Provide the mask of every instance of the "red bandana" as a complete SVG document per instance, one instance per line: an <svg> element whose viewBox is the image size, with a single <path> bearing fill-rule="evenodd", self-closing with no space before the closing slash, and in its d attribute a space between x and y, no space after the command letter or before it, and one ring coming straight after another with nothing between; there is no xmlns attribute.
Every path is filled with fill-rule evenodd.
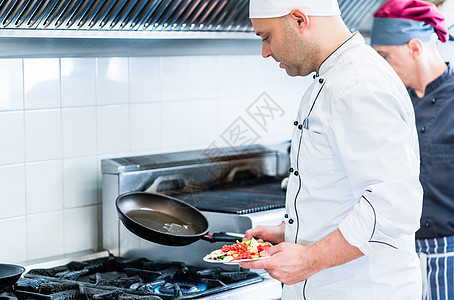
<svg viewBox="0 0 454 300"><path fill-rule="evenodd" d="M397 18L408 19L416 21L420 21L433 27L441 42L446 42L449 38L448 28L444 17L433 3L419 0L392 0L385 3L375 12L374 17L377 18Z"/></svg>

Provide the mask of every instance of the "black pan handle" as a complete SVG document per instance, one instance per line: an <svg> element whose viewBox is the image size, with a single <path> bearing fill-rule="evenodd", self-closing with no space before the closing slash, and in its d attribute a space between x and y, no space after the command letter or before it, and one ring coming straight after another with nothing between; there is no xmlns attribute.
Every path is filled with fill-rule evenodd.
<svg viewBox="0 0 454 300"><path fill-rule="evenodd" d="M234 233L220 232L216 232L218 233L209 233L203 236L202 239L208 241L212 243L219 242L228 242L235 243L238 241L242 241L244 234Z"/></svg>

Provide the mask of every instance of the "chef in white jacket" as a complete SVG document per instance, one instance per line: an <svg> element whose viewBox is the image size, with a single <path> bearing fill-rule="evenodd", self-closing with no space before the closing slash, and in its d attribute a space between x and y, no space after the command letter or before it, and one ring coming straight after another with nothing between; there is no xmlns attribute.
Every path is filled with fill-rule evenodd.
<svg viewBox="0 0 454 300"><path fill-rule="evenodd" d="M331 300L348 300L421 299L421 274L414 244L414 233L419 227L422 205L422 190L419 180L419 157L418 142L413 108L405 87L388 63L367 45L360 33L351 33L342 20L336 0L250 0L250 17L256 34L262 38L262 56L271 57L291 76L306 76L314 72L313 82L304 95L294 125L291 150L291 164L286 201L286 215L283 223L276 227L259 226L246 231L245 238L259 238L273 242L275 246L263 252L267 259L239 263L243 268L264 269L274 278L284 283L282 299Z"/></svg>

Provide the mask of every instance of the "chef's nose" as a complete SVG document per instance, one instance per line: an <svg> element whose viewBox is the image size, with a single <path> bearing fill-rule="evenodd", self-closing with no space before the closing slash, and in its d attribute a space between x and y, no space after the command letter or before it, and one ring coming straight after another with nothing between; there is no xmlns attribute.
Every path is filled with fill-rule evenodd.
<svg viewBox="0 0 454 300"><path fill-rule="evenodd" d="M272 56L273 53L272 52L268 44L264 42L262 42L262 55L264 58L268 58L268 57Z"/></svg>

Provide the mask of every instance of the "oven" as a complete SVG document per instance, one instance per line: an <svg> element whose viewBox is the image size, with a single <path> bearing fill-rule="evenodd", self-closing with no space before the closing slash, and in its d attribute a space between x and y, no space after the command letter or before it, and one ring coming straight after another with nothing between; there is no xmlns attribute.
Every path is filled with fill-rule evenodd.
<svg viewBox="0 0 454 300"><path fill-rule="evenodd" d="M102 160L102 242L104 251L85 257L27 267L27 271L14 287L14 297L21 299L108 299L116 300L137 299L248 299L252 297L263 299L279 299L281 294L281 283L273 279L263 270L245 270L236 265L215 264L204 262L203 257L208 253L221 247L226 243L200 240L186 246L166 246L144 240L131 233L119 220L115 205L116 198L123 193L138 191L148 191L169 195L192 205L201 211L208 220L211 232L227 232L241 235L248 229L257 225L279 225L285 214L285 191L280 185L289 168L288 143L268 146L254 145L243 147L230 147L108 159ZM9 294L0 294L0 299L4 298Z"/></svg>

